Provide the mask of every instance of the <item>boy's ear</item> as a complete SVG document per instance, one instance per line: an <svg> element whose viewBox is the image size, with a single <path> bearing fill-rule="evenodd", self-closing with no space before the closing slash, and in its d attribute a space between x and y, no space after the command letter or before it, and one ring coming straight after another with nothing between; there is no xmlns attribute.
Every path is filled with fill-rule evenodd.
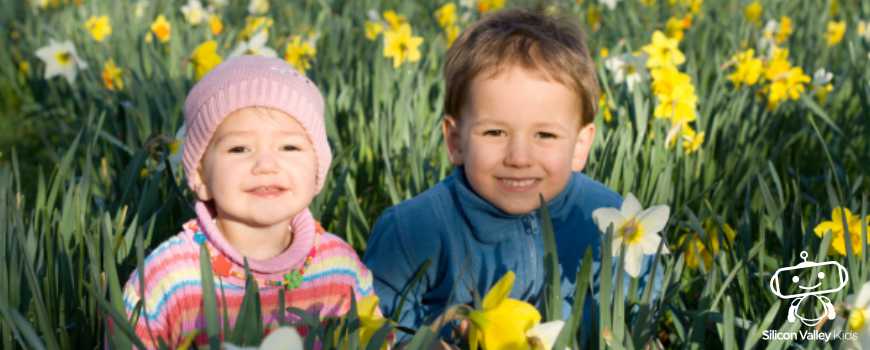
<svg viewBox="0 0 870 350"><path fill-rule="evenodd" d="M585 167L591 148L595 138L595 133L596 131L594 122L590 122L586 125L581 127L578 132L578 136L574 148L574 152L572 162L572 171L582 171Z"/></svg>
<svg viewBox="0 0 870 350"><path fill-rule="evenodd" d="M449 160L452 164L457 166L463 164L463 155L461 147L460 132L458 121L452 115L445 115L442 122L442 131L446 146L447 146Z"/></svg>
<svg viewBox="0 0 870 350"><path fill-rule="evenodd" d="M202 171L201 168L197 168L197 170L193 176L193 190L198 200L205 202L211 200L211 197L207 187L203 180L205 178L201 175Z"/></svg>

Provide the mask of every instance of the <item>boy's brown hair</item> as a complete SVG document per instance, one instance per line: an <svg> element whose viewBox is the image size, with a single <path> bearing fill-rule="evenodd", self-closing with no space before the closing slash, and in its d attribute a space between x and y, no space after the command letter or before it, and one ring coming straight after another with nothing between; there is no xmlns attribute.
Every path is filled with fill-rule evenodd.
<svg viewBox="0 0 870 350"><path fill-rule="evenodd" d="M506 65L517 64L524 68L537 71L575 91L581 103L581 126L593 121L597 109L599 89L594 65L585 42L585 36L578 26L566 20L523 9L508 9L487 16L473 24L462 33L448 50L444 70L446 84L445 113L459 119L461 110L467 102L468 90L473 79L482 74L495 74Z"/></svg>

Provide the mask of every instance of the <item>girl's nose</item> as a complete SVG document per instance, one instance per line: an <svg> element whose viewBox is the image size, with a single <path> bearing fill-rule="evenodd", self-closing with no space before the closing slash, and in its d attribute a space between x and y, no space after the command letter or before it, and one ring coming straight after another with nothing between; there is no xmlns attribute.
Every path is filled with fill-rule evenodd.
<svg viewBox="0 0 870 350"><path fill-rule="evenodd" d="M258 174L271 173L277 172L278 168L278 164L276 158L275 152L267 151L261 151L257 153L254 165L252 170L254 174Z"/></svg>

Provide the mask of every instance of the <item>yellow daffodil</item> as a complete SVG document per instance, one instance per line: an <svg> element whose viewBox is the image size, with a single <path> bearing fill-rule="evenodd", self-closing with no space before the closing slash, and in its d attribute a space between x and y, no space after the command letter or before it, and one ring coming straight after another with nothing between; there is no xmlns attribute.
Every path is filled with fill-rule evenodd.
<svg viewBox="0 0 870 350"><path fill-rule="evenodd" d="M114 91L120 90L124 88L124 83L122 77L122 70L116 66L113 60L110 59L104 64L101 76L104 86L107 90Z"/></svg>
<svg viewBox="0 0 870 350"><path fill-rule="evenodd" d="M652 69L655 68L669 66L677 66L685 62L685 57L678 47L679 41L672 38L668 38L665 34L660 31L655 31L652 38L652 42L641 49L648 54L647 67Z"/></svg>
<svg viewBox="0 0 870 350"><path fill-rule="evenodd" d="M781 44L785 42L789 38L793 31L792 21L790 17L786 16L782 16L778 22L777 31L775 37L775 41L777 44Z"/></svg>
<svg viewBox="0 0 870 350"><path fill-rule="evenodd" d="M650 7L655 5L656 4L656 0L640 0L640 3L645 6Z"/></svg>
<svg viewBox="0 0 870 350"><path fill-rule="evenodd" d="M502 9L505 5L505 0L479 0L477 5L478 11L482 14L491 11Z"/></svg>
<svg viewBox="0 0 870 350"><path fill-rule="evenodd" d="M667 36L676 40L681 41L684 35L684 30L690 28L692 23L692 15L687 15L681 18L677 17L671 17L667 20L666 24L666 28Z"/></svg>
<svg viewBox="0 0 870 350"><path fill-rule="evenodd" d="M91 16L85 23L85 27L95 41L101 42L112 33L112 30L109 17L104 15L102 16Z"/></svg>
<svg viewBox="0 0 870 350"><path fill-rule="evenodd" d="M827 28L825 36L827 45L830 47L835 45L842 41L843 38L846 31L846 25L845 21L829 21L827 24Z"/></svg>
<svg viewBox="0 0 870 350"><path fill-rule="evenodd" d="M373 294L358 300L357 307L358 318L360 322L360 332L359 334L361 347L365 348L374 334L386 324L387 320L381 314L378 307L379 303L379 298ZM385 342L382 348L386 348L388 344Z"/></svg>
<svg viewBox="0 0 870 350"><path fill-rule="evenodd" d="M268 0L250 0L248 8L248 12L252 15L260 15L264 14L269 11L270 5Z"/></svg>
<svg viewBox="0 0 870 350"><path fill-rule="evenodd" d="M605 123L610 123L612 120L612 115L608 101L609 100L606 96L605 94L601 94L599 100L599 109L601 112Z"/></svg>
<svg viewBox="0 0 870 350"><path fill-rule="evenodd" d="M202 43L195 48L191 56L191 62L193 63L195 71L195 79L199 80L215 67L222 62L222 58L217 52L217 42L213 40L209 40Z"/></svg>
<svg viewBox="0 0 870 350"><path fill-rule="evenodd" d="M515 275L512 271L508 271L487 293L483 300L482 309L470 311L469 316L471 327L469 334L469 343L472 350L477 350L479 345L488 350L501 349L530 349L526 333L540 322L541 316L535 307L528 303L508 297L514 283Z"/></svg>
<svg viewBox="0 0 870 350"><path fill-rule="evenodd" d="M605 47L599 50L599 57L602 58L608 58L609 56L609 49Z"/></svg>
<svg viewBox="0 0 870 350"><path fill-rule="evenodd" d="M49 45L38 49L35 53L45 64L45 69L44 78L49 79L55 76L60 75L67 79L70 84L74 83L78 70L87 68L87 64L79 58L71 41L66 41L59 43L53 40L49 40Z"/></svg>
<svg viewBox="0 0 870 350"><path fill-rule="evenodd" d="M656 254L662 238L657 234L666 227L670 210L667 205L659 205L643 210L639 201L633 194L629 192L624 199L620 209L607 207L594 210L592 214L593 220L604 235L612 224L613 230L613 238L611 250L611 256L618 257L622 249L622 245L625 244L625 256L624 269L632 278L640 275L644 255ZM662 254L668 253L666 246L662 246Z"/></svg>
<svg viewBox="0 0 870 350"><path fill-rule="evenodd" d="M210 15L209 18L209 27L212 34L213 35L217 36L218 35L222 32L223 28L223 23L221 19L218 15Z"/></svg>
<svg viewBox="0 0 870 350"><path fill-rule="evenodd" d="M30 74L31 68L30 64L26 61L20 61L18 64L18 70L22 75L27 76Z"/></svg>
<svg viewBox="0 0 870 350"><path fill-rule="evenodd" d="M672 124L676 126L696 120L696 113L697 97L689 76L680 72L672 66L667 66L662 68L652 70L651 74L653 78L653 91L658 102L654 111L654 117L659 118L670 119Z"/></svg>
<svg viewBox="0 0 870 350"><path fill-rule="evenodd" d="M839 1L837 0L831 0L829 4L829 16L834 17L838 15L839 13L840 6L839 5Z"/></svg>
<svg viewBox="0 0 870 350"><path fill-rule="evenodd" d="M159 15L152 23L150 27L151 32L161 43L165 43L169 41L171 34L171 25L166 19L164 15Z"/></svg>
<svg viewBox="0 0 870 350"><path fill-rule="evenodd" d="M593 4L588 7L586 15L586 19L587 25L591 28L593 32L597 31L600 28L602 15L599 7Z"/></svg>
<svg viewBox="0 0 870 350"><path fill-rule="evenodd" d="M437 10L435 12L435 17L438 23L441 28L445 29L455 24L457 17L456 13L457 11L457 7L455 3L450 2L443 5Z"/></svg>
<svg viewBox="0 0 870 350"><path fill-rule="evenodd" d="M730 60L736 64L736 69L726 78L729 80L739 89L742 85L751 86L757 83L763 72L763 63L761 59L754 57L754 49L750 49L738 53Z"/></svg>
<svg viewBox="0 0 870 350"><path fill-rule="evenodd" d="M273 24L273 19L266 17L248 17L246 20L246 25L242 30L239 35L241 40L248 40L252 37L258 33L262 31L267 33Z"/></svg>
<svg viewBox="0 0 870 350"><path fill-rule="evenodd" d="M737 234L732 227L726 223L722 225L721 231L717 222L713 218L708 218L701 223L709 241L709 247L697 232L689 232L680 237L678 242L678 246L685 246L684 256L687 268L695 270L700 268L707 272L712 266L712 260L720 252L720 246L722 242L732 243ZM723 236L721 232L725 232Z"/></svg>
<svg viewBox="0 0 870 350"><path fill-rule="evenodd" d="M383 13L384 19L388 25L390 30L396 30L400 28L403 24L407 24L408 22L406 17L398 14L393 10L388 10Z"/></svg>
<svg viewBox="0 0 870 350"><path fill-rule="evenodd" d="M845 304L848 314L848 318L847 325L849 330L859 333L857 339L848 339L842 344L843 348L852 349L870 349L870 282L865 282L860 289L858 293L847 296Z"/></svg>
<svg viewBox="0 0 870 350"><path fill-rule="evenodd" d="M684 154L688 155L698 151L703 143L705 139L705 132L698 133L692 128L688 126L684 126L681 130L682 143Z"/></svg>
<svg viewBox="0 0 870 350"><path fill-rule="evenodd" d="M847 255L845 234L847 230L851 241L853 255L862 256L862 247L861 234L862 226L868 230L868 242L870 242L870 217L861 218L860 215L854 215L848 208L836 207L832 210L831 220L822 222L814 228L814 233L822 238L829 229L833 236L831 244L833 250L843 256ZM845 227L843 221L845 218Z"/></svg>
<svg viewBox="0 0 870 350"><path fill-rule="evenodd" d="M745 6L744 11L744 15L749 22L755 25L760 25L760 22L763 11L763 8L760 2L757 0Z"/></svg>
<svg viewBox="0 0 870 350"><path fill-rule="evenodd" d="M285 60L291 64L295 68L303 73L310 68L311 64L316 54L316 49L313 44L308 41L303 41L301 36L297 35L292 36L290 41L287 45L285 51Z"/></svg>
<svg viewBox="0 0 870 350"><path fill-rule="evenodd" d="M788 49L783 49L775 48L772 57L766 64L764 75L769 84L765 87L765 91L768 95L768 109L775 109L779 104L788 99L797 100L802 92L805 90L805 84L810 83L810 77L806 75L800 67L793 67L788 60Z"/></svg>
<svg viewBox="0 0 870 350"><path fill-rule="evenodd" d="M409 24L406 23L401 25L398 29L387 31L384 35L384 56L393 59L393 64L394 68L398 68L404 61L415 62L421 58L419 47L423 41L422 37L413 36L411 28Z"/></svg>
<svg viewBox="0 0 870 350"><path fill-rule="evenodd" d="M365 21L365 35L367 39L372 41L377 39L381 32L383 32L384 28L383 24L381 22L369 21Z"/></svg>
<svg viewBox="0 0 870 350"><path fill-rule="evenodd" d="M445 29L445 36L447 41L447 45L448 47L452 46L452 43L457 39L459 34L461 30L459 26L457 25L451 25Z"/></svg>

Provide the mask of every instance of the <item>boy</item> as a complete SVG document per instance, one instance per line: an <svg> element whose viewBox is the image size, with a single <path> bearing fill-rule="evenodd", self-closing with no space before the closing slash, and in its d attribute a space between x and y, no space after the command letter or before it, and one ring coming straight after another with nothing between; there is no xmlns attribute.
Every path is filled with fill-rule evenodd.
<svg viewBox="0 0 870 350"><path fill-rule="evenodd" d="M408 291L397 320L401 325L415 329L442 313L447 306L472 302L472 289L483 295L508 270L516 272L516 281L510 297L541 305L545 276L541 223L536 213L542 195L552 218L560 263L564 318L568 317L571 306L576 272L588 246L598 261L601 235L592 220L592 211L600 207L620 207L622 199L619 195L581 173L595 137L594 119L599 93L594 66L580 30L574 26L543 15L520 10L506 10L486 17L467 29L448 50L444 71L446 87L445 115L442 126L450 160L456 167L452 174L425 192L385 211L375 225L364 260L374 274L376 291L385 315L392 315L418 269L428 260L432 262L422 279ZM584 318L589 319L593 302L588 298L584 310Z"/></svg>

